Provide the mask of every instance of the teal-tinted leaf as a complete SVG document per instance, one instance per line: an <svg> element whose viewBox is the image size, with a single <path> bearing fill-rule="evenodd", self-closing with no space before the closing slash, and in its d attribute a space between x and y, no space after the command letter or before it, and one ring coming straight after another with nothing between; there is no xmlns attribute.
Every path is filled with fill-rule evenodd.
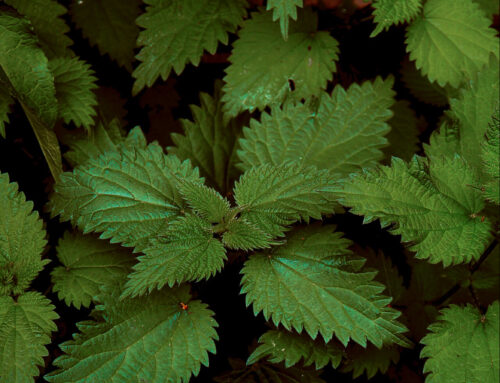
<svg viewBox="0 0 500 383"><path fill-rule="evenodd" d="M220 223L229 212L230 208L230 204L228 200L224 198L215 190L200 183L181 180L179 182L179 189L188 206L210 223Z"/></svg>
<svg viewBox="0 0 500 383"><path fill-rule="evenodd" d="M338 57L338 42L326 32L317 32L317 16L312 10L306 9L299 13L298 20L291 24L287 41L283 41L279 25L273 22L271 12L253 13L251 18L245 22L239 34L239 39L234 43L232 54L229 59L231 64L226 70L223 101L225 102L225 111L228 116L235 116L246 109L251 112L257 109L262 110L267 106L278 106L287 99L298 100L319 94L321 90L326 88L327 82L332 79L332 74L335 70L335 62Z"/></svg>
<svg viewBox="0 0 500 383"><path fill-rule="evenodd" d="M93 313L95 320L79 323L80 333L75 335L73 340L64 343L60 346L66 354L58 358L54 363L59 369L45 376L46 380L55 383L80 382L135 383L139 382L158 383L170 382L175 383L187 382L191 376L199 373L201 365L209 366L208 352L215 353L215 342L218 337L215 330L217 324L213 318L214 313L201 301L191 299L188 285L173 289L167 288L137 299L118 300L118 292L100 297L102 305L97 306ZM188 308L184 311L180 303L186 304Z"/></svg>
<svg viewBox="0 0 500 383"><path fill-rule="evenodd" d="M222 236L222 241L225 247L232 249L249 251L248 250L267 248L272 244L277 244L272 241L272 236L265 232L255 225L243 218L234 219L225 225L225 230Z"/></svg>
<svg viewBox="0 0 500 383"><path fill-rule="evenodd" d="M286 243L266 253L257 253L250 256L242 271L242 293L247 293L246 300L247 305L253 304L255 314L262 311L266 319L272 318L274 325L282 324L287 330L293 329L300 333L304 329L314 340L320 332L327 343L334 335L345 345L351 339L365 347L368 340L380 348L383 344L398 343L408 346L409 344L401 334L407 329L396 321L400 313L386 306L391 302L391 298L380 295L385 286L373 281L374 273L360 271L365 261L361 258L352 256L348 248L350 241L342 238L340 233L332 233L333 227L316 225L296 229L288 234Z"/></svg>

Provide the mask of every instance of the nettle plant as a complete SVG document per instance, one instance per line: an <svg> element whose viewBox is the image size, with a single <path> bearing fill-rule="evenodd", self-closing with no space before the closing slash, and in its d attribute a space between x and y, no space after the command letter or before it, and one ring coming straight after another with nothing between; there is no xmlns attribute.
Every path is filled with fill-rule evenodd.
<svg viewBox="0 0 500 383"><path fill-rule="evenodd" d="M57 247L48 249L44 223L8 174L0 172L0 382L32 382L40 375L48 382L186 382L190 380L228 382L301 382L348 381L362 375L398 381L459 382L499 382L499 263L498 224L500 139L498 41L492 21L499 8L496 0L375 0L369 5L361 1L243 0L81 0L72 2L48 0L5 0L0 3L0 131L5 149L17 126L29 121L55 182L47 183L49 220L71 221L73 228L60 235L47 233ZM241 299L267 328L248 348L246 360L232 358L230 372L198 373L214 359L223 325L238 326L239 316L230 323L218 323L218 315L199 299L209 280L223 276L227 262L241 270ZM368 26L367 42L405 32L408 57L395 63L400 70L361 82L342 57L346 36ZM127 104L147 112L144 131L127 123L124 92L98 85L91 54L86 60L82 36L115 63L106 63L131 78ZM186 67L204 61L202 66L223 65L226 74L211 77L212 93L201 92L189 118L179 118L176 109L184 100L175 94L174 78L182 81ZM394 253L353 241L345 220L353 221L355 229L403 242ZM83 310L71 340L52 346L62 322L72 329L75 314L63 305ZM43 269L48 281L44 295L36 290L37 276Z"/></svg>

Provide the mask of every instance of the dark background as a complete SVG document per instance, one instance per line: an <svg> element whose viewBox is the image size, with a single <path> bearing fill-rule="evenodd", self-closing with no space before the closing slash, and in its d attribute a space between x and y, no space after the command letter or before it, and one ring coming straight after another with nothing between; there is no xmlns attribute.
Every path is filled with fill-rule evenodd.
<svg viewBox="0 0 500 383"><path fill-rule="evenodd" d="M60 223L57 218L53 219L44 211L52 181L49 171L32 130L20 107L15 106L10 116L11 123L7 126L7 140L0 139L0 171L9 173L11 180L17 182L28 199L32 201L46 223L49 243L46 256L52 261L32 284L32 288L44 293L52 300L60 317L57 323L58 331L52 334L52 343L48 346L49 354L46 358L46 367L41 376L53 369L51 363L61 352L57 345L70 338L76 330L75 322L88 319L89 309L78 310L67 306L51 291L50 272L58 263L55 253L55 247L65 230L70 228L69 223ZM368 38L373 28L371 17L372 11L370 7L353 13L338 10L320 10L320 30L328 30L340 43L340 58L334 80L329 85L330 91L337 82L344 86L380 75L395 74L398 97L409 100L418 116L424 116L427 123L426 129L422 131L421 138L425 143L443 110L420 103L412 98L399 79L400 63L405 59L404 27L395 27L375 38ZM228 357L246 359L256 345L256 340L268 328L262 315L254 317L252 307L245 308L244 296L239 294L240 286L240 272L244 258L238 257L213 278L204 282L193 284L193 293L209 305L216 314L215 318L219 324L218 332L220 339L217 343L217 355L210 355L210 368L202 367L200 375L191 382L205 382L229 369ZM73 27L69 35L74 42L73 49L78 56L90 63L95 71L100 86L109 86L119 91L126 102L128 128L140 125L146 132L150 127L148 109L140 106L141 93L135 98L130 96L133 80L129 73L105 56L101 56L96 47L91 47L71 23L71 19L67 16L67 23ZM171 111L175 118L190 118L188 104L198 104L198 95L200 91L211 93L215 79L222 79L230 47L220 46L217 54L211 57L206 55L198 68L188 64L180 77L172 74L169 82L174 79L180 105ZM327 219L338 225L338 230L345 232L347 237L359 244L382 250L391 256L408 284L409 271L399 238L389 234L376 223L362 225L362 218L347 213ZM423 381L422 364L418 357L419 349L403 351L399 365L391 367L386 376L377 375L371 382L399 381L414 382ZM351 374L340 374L327 366L323 376L328 381L352 381ZM168 141L169 131L180 129L176 123L167 122L163 133ZM364 376L354 381L365 382Z"/></svg>

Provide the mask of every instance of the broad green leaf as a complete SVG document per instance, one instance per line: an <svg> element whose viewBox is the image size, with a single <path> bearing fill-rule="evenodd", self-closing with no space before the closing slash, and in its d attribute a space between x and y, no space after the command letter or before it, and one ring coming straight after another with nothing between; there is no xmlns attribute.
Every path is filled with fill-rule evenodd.
<svg viewBox="0 0 500 383"><path fill-rule="evenodd" d="M361 258L352 256L348 248L350 241L343 238L340 233L332 233L334 227L314 225L296 229L288 234L286 243L266 253L256 253L250 256L242 271L242 293L246 293L246 305L253 304L255 315L262 311L266 319L272 318L274 325L282 324L287 330L294 329L300 334L304 328L313 339L320 333L327 343L335 335L345 346L351 339L365 347L368 340L380 348L383 344L398 343L404 345L410 345L401 334L407 329L396 321L400 313L386 306L391 302L391 298L380 295L385 286L373 281L375 273L360 271L365 261Z"/></svg>
<svg viewBox="0 0 500 383"><path fill-rule="evenodd" d="M270 363L279 363L284 361L285 368L288 368L296 364L303 359L303 366L309 366L313 364L316 369L320 369L330 363L334 368L338 367L344 354L343 347L333 342L325 343L319 338L315 340L304 334L300 335L295 333L282 330L269 330L259 338L259 345L250 356L247 361L248 366L265 357Z"/></svg>
<svg viewBox="0 0 500 383"><path fill-rule="evenodd" d="M373 14L375 23L377 24L375 29L372 33L370 37L374 37L384 30L388 30L390 26L406 22L409 22L419 14L422 4L422 0L375 0L372 4L374 9Z"/></svg>
<svg viewBox="0 0 500 383"><path fill-rule="evenodd" d="M140 13L141 0L135 0L122 1L118 0L108 0L104 1L98 0L73 0L70 10L71 16L77 27L82 30L84 37L88 39L92 45L96 45L102 55L107 54L120 65L131 71L134 58L134 50L139 32L139 29L135 22Z"/></svg>
<svg viewBox="0 0 500 383"><path fill-rule="evenodd" d="M446 119L442 123L438 130L433 131L429 140L429 144L423 144L426 156L431 160L439 160L450 156L450 155L463 153L460 147L460 131L458 122Z"/></svg>
<svg viewBox="0 0 500 383"><path fill-rule="evenodd" d="M18 295L28 288L31 282L49 261L40 259L42 252L46 244L45 233L42 227L43 223L37 212L33 210L33 203L26 201L24 193L18 191L18 183L9 183L9 175L0 173L0 295Z"/></svg>
<svg viewBox="0 0 500 383"><path fill-rule="evenodd" d="M412 242L411 250L416 252L416 257L426 259L432 263L442 262L444 266L467 262L480 257L490 238L491 223L487 220L482 220L479 213L483 209L484 204L480 191L467 185L477 185L477 180L473 172L461 157L435 159L429 163L428 175L423 171L417 172L414 168L418 158L414 157L410 167L400 159L394 157L390 167L382 167L353 176L343 182L343 187L339 192L341 204L352 208L353 213L365 216L365 222L370 222L379 218L383 227L396 224L390 231L395 234L400 235L403 242Z"/></svg>
<svg viewBox="0 0 500 383"><path fill-rule="evenodd" d="M126 137L124 131L120 128L118 120L115 119L108 124L104 123L99 123L91 128L89 132L77 132L72 131L63 136L62 142L71 149L64 154L65 159L74 167L83 165L92 159L96 159L101 155L107 152L118 152L124 149L146 149L147 145L146 139L141 129L137 127L131 130Z"/></svg>
<svg viewBox="0 0 500 383"><path fill-rule="evenodd" d="M137 44L143 47L136 57L142 62L134 71L133 75L136 80L132 91L135 95L146 86L152 86L156 79L161 76L163 80L167 79L172 69L178 74L183 71L187 62L197 66L205 50L211 54L215 53L219 42L228 44L228 33L234 32L246 14L246 0L209 0L205 1L193 0L174 0L170 1L156 0L144 0L147 5L146 12L138 17L137 24L144 29L139 35Z"/></svg>
<svg viewBox="0 0 500 383"><path fill-rule="evenodd" d="M470 78L484 66L488 64L490 54L494 53L498 57L498 46L499 42L494 29L489 28L490 22L473 0L429 0L424 5L422 15L413 22L408 28L406 41L411 60L415 60L417 68L433 82L435 81L441 86L448 84L456 88L462 83Z"/></svg>
<svg viewBox="0 0 500 383"><path fill-rule="evenodd" d="M83 126L87 131L94 122L92 118L96 115L95 108L97 104L96 96L92 90L98 87L95 83L96 79L90 65L79 59L63 57L49 61L49 68L54 76L57 100L58 102L58 116L66 123L73 122L77 126Z"/></svg>
<svg viewBox="0 0 500 383"><path fill-rule="evenodd" d="M59 299L64 301L68 306L73 305L79 310L81 306L89 307L94 298L98 295L102 286L112 286L125 280L134 262L134 258L128 250L118 245L112 245L91 235L84 235L77 233L66 232L64 236L59 242L57 249L57 256L62 265L55 268L51 274L54 292L57 292Z"/></svg>
<svg viewBox="0 0 500 383"><path fill-rule="evenodd" d="M261 121L251 120L250 128L244 129L244 137L240 141L241 150L237 153L245 170L263 164L279 165L291 161L307 166L313 165L321 169L328 169L340 175L345 175L376 163L383 156L380 148L388 143L384 136L391 129L386 122L392 115L390 108L394 102L393 79L384 80L378 78L373 82L366 82L361 85L353 84L346 91L340 85L336 86L331 96L323 92L317 111L313 111L306 105L299 103L295 105L286 104L281 108L273 108L270 115L264 112L261 116Z"/></svg>
<svg viewBox="0 0 500 383"><path fill-rule="evenodd" d="M357 345L352 345L352 347L348 347L346 351L346 357L342 367L342 372L352 372L353 378L354 380L366 372L367 379L372 379L378 372L385 374L391 364L396 364L399 360L399 352L397 348L393 346L383 347L382 349L378 349L370 344L367 348L363 348Z"/></svg>
<svg viewBox="0 0 500 383"><path fill-rule="evenodd" d="M500 114L497 112L486 133L486 141L483 145L482 156L484 167L484 171L489 178L485 185L485 195L487 199L500 205L500 124Z"/></svg>
<svg viewBox="0 0 500 383"><path fill-rule="evenodd" d="M9 117L8 115L10 111L12 105L14 101L9 94L6 89L0 88L0 135L4 138L6 137L5 124L9 122Z"/></svg>
<svg viewBox="0 0 500 383"><path fill-rule="evenodd" d="M168 147L168 152L174 154L182 160L190 159L194 166L198 167L202 176L206 177L207 183L222 192L227 192L231 189L232 183L240 172L235 168L236 150L236 142L241 133L241 122L235 119L228 120L224 118L222 109L221 96L221 83L216 83L213 97L205 93L200 93L200 100L201 106L190 105L193 121L181 119L185 135L174 133L170 136L175 146Z"/></svg>
<svg viewBox="0 0 500 383"><path fill-rule="evenodd" d="M50 333L58 329L54 321L59 317L50 301L38 292L27 292L20 295L15 299L10 296L0 296L0 345L0 380L7 383L32 383L35 377L39 375L39 366L43 367L45 363L43 358L49 354L45 345L51 342Z"/></svg>
<svg viewBox="0 0 500 383"><path fill-rule="evenodd" d="M485 135L491 120L492 116L498 116L498 112L500 107L499 91L499 65L498 60L492 59L489 66L481 71L463 87L457 98L450 101L450 118L458 120L459 134L459 154L465 157L468 162L478 170L482 169L483 163L481 157L481 150Z"/></svg>
<svg viewBox="0 0 500 383"><path fill-rule="evenodd" d="M448 308L442 310L437 322L433 323L429 328L430 333L421 341L425 346L421 353L421 358L427 358L424 367L424 373L431 373L426 377L426 382L467 382L474 383L499 382L499 346L500 342L498 324L500 319L499 314L499 302L495 301L488 309L486 314L482 315L477 308L470 305L463 307L452 305Z"/></svg>
<svg viewBox="0 0 500 383"><path fill-rule="evenodd" d="M215 190L200 183L181 180L179 182L179 190L189 207L210 223L220 223L229 212L230 208L230 204L228 200L224 198Z"/></svg>
<svg viewBox="0 0 500 383"><path fill-rule="evenodd" d="M319 375L322 371L317 371L311 368L307 368L293 367L285 368L283 364L277 364L265 362L258 362L250 366L246 366L244 361L230 358L229 360L232 370L214 378L214 382L221 383L326 383Z"/></svg>
<svg viewBox="0 0 500 383"><path fill-rule="evenodd" d="M232 249L239 250L250 251L248 250L267 248L272 244L277 244L276 242L272 242L272 236L265 232L255 225L243 218L234 219L227 223L224 228L225 230L222 236L222 241L225 247Z"/></svg>
<svg viewBox="0 0 500 383"><path fill-rule="evenodd" d="M122 383L135 383L139 382L160 383L170 382L175 383L187 382L192 375L196 376L199 372L201 364L208 366L208 352L215 353L215 342L218 338L215 328L217 324L213 318L214 313L201 301L191 299L188 285L173 289L168 288L137 299L118 300L118 293L101 296L102 305L97 306L93 313L94 321L79 322L80 333L75 335L74 340L63 343L60 347L66 354L56 359L54 363L59 369L43 377L49 382L58 383L72 382L76 383L93 382ZM181 303L188 305L187 309L183 310Z"/></svg>
<svg viewBox="0 0 500 383"><path fill-rule="evenodd" d="M273 22L270 12L253 13L251 19L246 20L239 34L239 38L233 45L232 54L228 60L232 63L226 70L223 101L225 105L225 113L229 116L235 116L245 110L252 112L257 109L262 110L267 106L278 106L287 99L298 100L318 95L332 78L332 73L336 70L335 62L338 58L338 42L326 32L317 31L317 16L311 9L305 9L299 16L297 21L291 24L287 41L283 41L279 25Z"/></svg>
<svg viewBox="0 0 500 383"><path fill-rule="evenodd" d="M385 136L389 142L389 146L383 149L386 158L390 159L391 156L394 156L409 161L419 149L418 145L419 128L418 130L419 121L410 106L409 102L405 100L399 100L391 108L394 114L388 122L392 130Z"/></svg>
<svg viewBox="0 0 500 383"><path fill-rule="evenodd" d="M132 297L149 293L155 289L160 289L167 284L170 288L177 283L192 281L198 281L209 278L222 269L224 262L227 258L225 250L222 244L214 235L211 223L194 215L187 215L171 223L166 231L160 233L158 240L151 241L150 245L143 250L146 255L137 257L139 262L133 267L133 272L129 276L123 296Z"/></svg>
<svg viewBox="0 0 500 383"><path fill-rule="evenodd" d="M72 54L68 47L73 43L66 34L70 29L62 18L67 12L66 8L54 0L4 0L5 3L15 8L18 12L29 20L41 46L46 55L50 58L58 56L71 56Z"/></svg>
<svg viewBox="0 0 500 383"><path fill-rule="evenodd" d="M268 0L266 10L273 10L273 21L279 20L281 32L284 40L288 40L289 18L295 21L297 20L297 7L303 7L303 0Z"/></svg>
<svg viewBox="0 0 500 383"><path fill-rule="evenodd" d="M60 214L63 220L70 220L85 233L92 232L102 233L101 238L106 239L110 238L112 243L118 242L126 246L135 247L138 252L171 221L177 218L186 205L178 191L177 178L195 181L199 180L198 171L192 168L190 162L181 162L176 156L166 156L158 145L152 144L145 148L125 148L120 152L108 152L97 158L92 158L83 165L78 167L71 173L64 173L55 187L55 191L50 203L53 215Z"/></svg>
<svg viewBox="0 0 500 383"><path fill-rule="evenodd" d="M234 198L241 211L241 217L253 224L266 233L274 237L281 235L284 229L283 227L301 219L306 221L310 218L320 219L322 214L332 213L335 205L332 193L322 190L331 187L335 182L327 171L319 171L312 167L307 168L291 163L278 166L262 165L245 172L235 186L234 191Z"/></svg>
<svg viewBox="0 0 500 383"><path fill-rule="evenodd" d="M31 25L28 20L19 18L9 12L0 12L0 85L20 102L33 129L53 177L57 180L62 170L62 163L60 151L57 139L52 129L57 117L57 102L55 94L54 78L48 67L48 60L39 46L38 41L31 29Z"/></svg>

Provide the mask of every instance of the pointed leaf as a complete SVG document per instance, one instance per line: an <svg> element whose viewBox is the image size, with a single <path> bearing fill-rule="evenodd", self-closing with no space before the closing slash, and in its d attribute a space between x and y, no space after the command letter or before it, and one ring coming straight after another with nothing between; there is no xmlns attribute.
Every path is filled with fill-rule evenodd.
<svg viewBox="0 0 500 383"><path fill-rule="evenodd" d="M185 180L179 180L179 190L189 207L192 209L202 217L211 223L221 223L230 210L230 205L229 201L221 196L217 191L202 184Z"/></svg>
<svg viewBox="0 0 500 383"><path fill-rule="evenodd" d="M419 14L422 4L422 0L375 0L372 5L374 8L374 20L377 24L375 29L372 33L370 37L374 37L384 30L388 30L390 26L406 22L409 22Z"/></svg>
<svg viewBox="0 0 500 383"><path fill-rule="evenodd" d="M352 372L353 378L355 379L365 373L368 379L372 378L379 372L385 374L391 364L396 364L399 360L399 352L395 346L389 346L378 349L370 344L367 348L363 348L357 345L352 345L352 347L348 347L346 352L347 356L342 368L342 372Z"/></svg>
<svg viewBox="0 0 500 383"><path fill-rule="evenodd" d="M243 218L231 220L226 226L225 231L222 236L222 241L225 247L232 249L247 251L257 249L268 248L272 244L277 244L276 242L272 242L272 236L260 229L260 228Z"/></svg>
<svg viewBox="0 0 500 383"><path fill-rule="evenodd" d="M284 40L288 40L289 16L293 21L297 20L297 7L303 7L303 0L268 0L266 10L273 10L273 21L279 20L281 32Z"/></svg>

